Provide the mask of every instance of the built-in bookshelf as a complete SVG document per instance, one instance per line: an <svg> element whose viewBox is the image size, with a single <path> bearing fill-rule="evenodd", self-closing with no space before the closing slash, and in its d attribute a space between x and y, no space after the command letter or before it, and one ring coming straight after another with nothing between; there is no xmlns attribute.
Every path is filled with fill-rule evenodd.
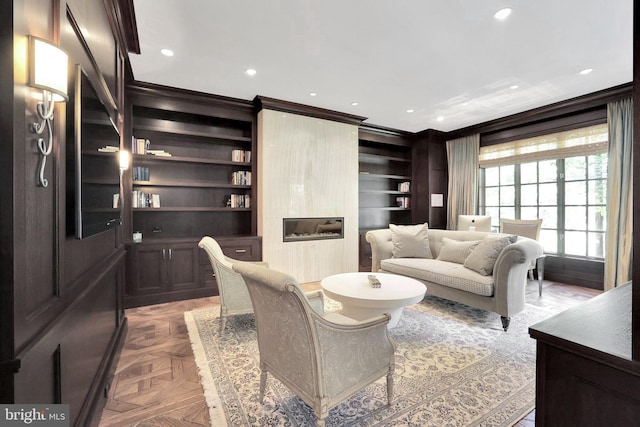
<svg viewBox="0 0 640 427"><path fill-rule="evenodd" d="M391 223L402 224L407 224L411 222L412 195L411 190L411 148L407 145L394 145L371 141L361 138L359 144L359 223L361 229L382 228Z"/></svg>
<svg viewBox="0 0 640 427"><path fill-rule="evenodd" d="M204 236L211 236L224 243L223 249L229 257L250 260L261 260L261 241L257 235L256 206L254 195L255 173L255 115L250 102L149 85L128 86L130 134L125 136L133 156L127 182L129 212L127 232L128 269L125 302L127 307L216 294L217 288L208 260L196 244ZM142 243L132 242L133 232L142 233Z"/></svg>

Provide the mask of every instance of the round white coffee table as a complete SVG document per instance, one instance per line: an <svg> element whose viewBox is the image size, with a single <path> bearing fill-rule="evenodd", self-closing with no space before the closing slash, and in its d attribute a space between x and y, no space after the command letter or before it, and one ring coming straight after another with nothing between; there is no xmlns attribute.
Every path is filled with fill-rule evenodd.
<svg viewBox="0 0 640 427"><path fill-rule="evenodd" d="M365 320L383 313L389 313L391 318L388 324L388 328L396 327L404 307L420 302L424 298L426 291L426 286L417 280L402 276L385 273L374 273L360 272L358 273L346 273L334 275L322 279L321 286L326 295L342 304L343 308L341 314L356 320ZM371 274L375 275L381 284L381 288L372 288L367 277Z"/></svg>

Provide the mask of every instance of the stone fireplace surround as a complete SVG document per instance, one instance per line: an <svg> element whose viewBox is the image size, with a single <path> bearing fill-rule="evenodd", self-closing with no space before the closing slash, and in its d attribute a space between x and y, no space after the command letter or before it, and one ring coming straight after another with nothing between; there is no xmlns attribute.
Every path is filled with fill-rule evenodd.
<svg viewBox="0 0 640 427"><path fill-rule="evenodd" d="M354 125L266 109L258 112L258 233L262 236L263 248L263 258L273 268L291 275L300 282L318 281L332 274L358 271L358 127ZM316 218L321 217L342 218L343 238L312 240L284 241L284 218Z"/></svg>

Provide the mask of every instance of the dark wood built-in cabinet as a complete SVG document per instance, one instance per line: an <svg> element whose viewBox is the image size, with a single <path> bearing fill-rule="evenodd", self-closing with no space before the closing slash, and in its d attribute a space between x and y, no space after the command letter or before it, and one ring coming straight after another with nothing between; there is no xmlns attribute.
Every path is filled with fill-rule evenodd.
<svg viewBox="0 0 640 427"><path fill-rule="evenodd" d="M242 259L261 260L261 242L256 235L255 158L255 116L252 103L152 85L135 84L127 87L130 133L127 138L133 152L131 169L127 172L127 195L130 214L127 230L128 278L125 300L126 307L218 294L210 270L202 270L201 261L203 252L196 246L200 238L207 235L225 243L227 247L242 247ZM133 232L142 234L142 243L132 243ZM229 256L237 258L234 250Z"/></svg>

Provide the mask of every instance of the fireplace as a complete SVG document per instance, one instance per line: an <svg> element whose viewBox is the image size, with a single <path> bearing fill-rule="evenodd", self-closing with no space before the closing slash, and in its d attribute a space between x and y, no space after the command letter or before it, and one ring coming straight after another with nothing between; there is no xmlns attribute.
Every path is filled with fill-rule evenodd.
<svg viewBox="0 0 640 427"><path fill-rule="evenodd" d="M343 238L343 217L319 217L317 218L283 218L283 242L287 242L311 240L334 239L339 239Z"/></svg>

